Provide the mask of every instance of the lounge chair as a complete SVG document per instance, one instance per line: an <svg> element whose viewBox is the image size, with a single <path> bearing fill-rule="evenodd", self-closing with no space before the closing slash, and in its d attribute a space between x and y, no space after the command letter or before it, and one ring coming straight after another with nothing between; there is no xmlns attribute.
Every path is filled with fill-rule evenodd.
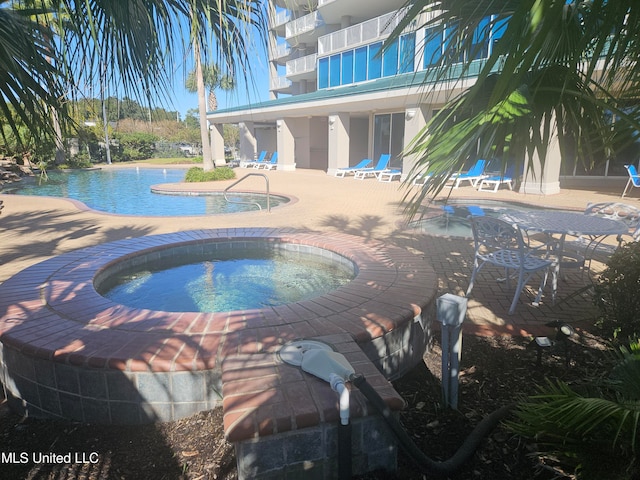
<svg viewBox="0 0 640 480"><path fill-rule="evenodd" d="M631 185L634 187L640 187L640 176L637 171L635 165L625 165L625 169L626 168L629 175L629 179L621 196L622 199L626 194L628 189Z"/></svg>
<svg viewBox="0 0 640 480"><path fill-rule="evenodd" d="M413 178L412 185L417 186L423 186L427 184L431 178L431 174L425 172L425 173L417 175Z"/></svg>
<svg viewBox="0 0 640 480"><path fill-rule="evenodd" d="M488 176L490 177L481 178L478 184L478 191L490 191L494 193L498 191L500 185L505 184L508 186L509 190L513 190L514 176L515 170L515 166L509 165L504 174L499 174Z"/></svg>
<svg viewBox="0 0 640 480"><path fill-rule="evenodd" d="M429 162L426 162L421 168L422 172L418 173L409 173L410 177L412 174L412 185L417 186L423 186L427 184L430 180L432 176L428 171L429 166Z"/></svg>
<svg viewBox="0 0 640 480"><path fill-rule="evenodd" d="M335 176L343 178L348 174L353 173L354 175L356 171L368 168L371 163L371 159L364 159L354 166L339 168L335 171Z"/></svg>
<svg viewBox="0 0 640 480"><path fill-rule="evenodd" d="M269 161L264 161L261 163L254 165L254 168L259 169L259 168L263 168L266 170L277 169L278 153L274 152Z"/></svg>
<svg viewBox="0 0 640 480"><path fill-rule="evenodd" d="M474 259L474 265L466 295L468 297L472 291L477 274L485 264L491 264L501 268L507 284L511 278L517 275L518 283L509 310L509 314L513 314L521 293L528 279L534 272L545 271L539 287L537 295L533 303L535 306L539 303L547 280L549 269L553 272L553 301L555 299L557 284L558 262L536 255L535 250L528 247L525 241L521 230L517 226L490 216L477 216L471 215L469 219L472 227L475 248Z"/></svg>
<svg viewBox="0 0 640 480"><path fill-rule="evenodd" d="M474 188L476 187L479 181L487 176L484 172L487 164L486 160L480 159L466 172L452 175L449 180L450 181L454 182L454 188L458 188L463 181L469 181Z"/></svg>
<svg viewBox="0 0 640 480"><path fill-rule="evenodd" d="M383 182L390 182L396 177L400 178L402 174L402 171L398 169L388 169L378 173L377 177L378 181Z"/></svg>
<svg viewBox="0 0 640 480"><path fill-rule="evenodd" d="M370 175L378 178L378 174L387 170L387 167L390 160L390 154L382 154L379 159L375 167L361 169L356 171L354 175L354 179L363 179Z"/></svg>
<svg viewBox="0 0 640 480"><path fill-rule="evenodd" d="M249 168L254 167L252 168L256 168L255 165L257 165L261 164L266 161L265 160L267 155L267 151L263 149L257 159L253 161L249 161L244 164L244 167Z"/></svg>

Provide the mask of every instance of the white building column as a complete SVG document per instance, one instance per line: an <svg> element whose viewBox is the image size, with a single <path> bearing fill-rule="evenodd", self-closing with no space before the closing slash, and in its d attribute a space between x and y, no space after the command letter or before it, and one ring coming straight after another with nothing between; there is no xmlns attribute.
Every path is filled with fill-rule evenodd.
<svg viewBox="0 0 640 480"><path fill-rule="evenodd" d="M350 113L338 113L329 115L328 120L328 165L327 174L333 176L338 168L350 167Z"/></svg>
<svg viewBox="0 0 640 480"><path fill-rule="evenodd" d="M291 122L295 122L295 119L280 119L276 120L277 150L278 154L277 169L291 171L295 170L296 163L295 160L295 138L292 131Z"/></svg>
<svg viewBox="0 0 640 480"><path fill-rule="evenodd" d="M224 149L223 124L211 124L210 127L210 138L212 150L212 156L214 163L215 167L226 165Z"/></svg>
<svg viewBox="0 0 640 480"><path fill-rule="evenodd" d="M426 106L417 105L407 107L405 111L404 147L405 151L418 134L425 126L432 116L432 110ZM417 162L417 155L408 155L403 157L402 170L402 175L401 180L404 181L408 176Z"/></svg>
<svg viewBox="0 0 640 480"><path fill-rule="evenodd" d="M239 158L241 165L246 162L255 160L257 152L257 140L255 134L254 126L253 122L241 122L239 125L239 139L240 143L239 148Z"/></svg>
<svg viewBox="0 0 640 480"><path fill-rule="evenodd" d="M544 167L536 151L533 160L532 168L528 169L526 165L519 191L521 193L541 194L545 195L556 194L560 192L560 184L559 180L561 167L561 158L558 137L554 136L549 145L547 151Z"/></svg>

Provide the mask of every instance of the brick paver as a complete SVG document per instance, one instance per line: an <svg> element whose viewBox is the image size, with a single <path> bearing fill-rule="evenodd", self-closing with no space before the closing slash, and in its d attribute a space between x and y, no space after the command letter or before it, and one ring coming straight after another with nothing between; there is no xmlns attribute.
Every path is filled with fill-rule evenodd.
<svg viewBox="0 0 640 480"><path fill-rule="evenodd" d="M396 182L382 183L372 179L361 181L331 177L321 171L298 170L294 172L267 171L271 192L293 196L296 201L289 205L273 209L271 213L263 212L192 217L140 217L111 215L88 210L77 204L63 199L0 195L5 205L0 221L0 282L29 266L62 253L114 240L153 234L210 228L232 228L257 227L290 228L315 232L340 232L361 236L367 241L379 240L405 248L428 259L434 267L439 277L439 292L462 294L466 289L471 269L472 245L469 239L433 237L415 233L405 228L406 219L403 215L403 199L410 190ZM544 323L554 319L577 322L593 318L589 298L568 296L583 284L581 277L573 275L559 287L559 302L551 306L545 301L538 309L529 305L524 294L514 316L506 315L510 297L504 285L480 278L475 287L469 305L467 330L487 334L511 334L536 333ZM469 199L496 200L581 210L590 202L617 201L626 180L621 177L618 184L596 190L563 189L560 194L546 196L501 190L497 193L477 192L469 186L450 191L452 199ZM259 191L264 189L264 179L252 176L236 188ZM231 181L212 184L174 185L170 188L207 189L223 190ZM238 177L256 171L238 168ZM632 196L623 200L636 206L638 199Z"/></svg>

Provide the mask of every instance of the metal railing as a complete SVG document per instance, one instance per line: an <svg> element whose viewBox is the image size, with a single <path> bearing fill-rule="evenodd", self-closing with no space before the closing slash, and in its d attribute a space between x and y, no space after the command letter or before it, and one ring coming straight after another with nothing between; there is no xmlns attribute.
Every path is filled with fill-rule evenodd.
<svg viewBox="0 0 640 480"><path fill-rule="evenodd" d="M262 211L262 206L257 202L234 200L232 200L227 197L227 193L231 188L240 183L247 178L251 176L260 176L264 178L266 183L267 211L270 212L270 198L269 181L268 177L264 174L260 173L249 173L236 181L227 187L223 192L224 197L227 202L230 203L244 204L255 205Z"/></svg>
<svg viewBox="0 0 640 480"><path fill-rule="evenodd" d="M325 24L322 18L317 11L311 13L292 21L288 22L285 27L286 30L285 37L288 38L313 30Z"/></svg>
<svg viewBox="0 0 640 480"><path fill-rule="evenodd" d="M311 72L316 71L317 54L315 53L310 55L309 55L292 60L286 62L286 75L289 76Z"/></svg>

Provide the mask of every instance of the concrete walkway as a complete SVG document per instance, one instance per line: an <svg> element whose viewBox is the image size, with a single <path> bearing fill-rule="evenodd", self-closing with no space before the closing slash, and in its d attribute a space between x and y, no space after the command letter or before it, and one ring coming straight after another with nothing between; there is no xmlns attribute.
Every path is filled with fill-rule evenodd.
<svg viewBox="0 0 640 480"><path fill-rule="evenodd" d="M0 195L5 207L0 218L0 282L27 267L50 257L84 247L115 240L154 234L206 228L255 227L285 227L314 232L343 232L371 239L381 240L407 249L428 259L437 271L439 279L439 292L461 294L466 290L471 271L473 248L471 239L436 237L418 233L406 228L406 220L403 214L403 199L410 190L396 182L382 183L373 179L359 180L330 177L321 171L298 170L294 172L267 171L271 193L294 196L294 202L267 212L250 212L238 214L191 217L140 217L105 214L89 210L76 202L54 198ZM589 296L582 295L570 296L583 285L583 278L573 273L559 286L559 300L554 306L547 302L536 308L530 304L537 281L522 297L514 315L506 315L512 295L503 284L495 283L491 274L478 279L469 304L467 331L481 334L528 334L551 333L543 324L554 319L577 323L592 321L594 313ZM558 195L547 196L517 193L504 190L494 193L478 192L469 186L452 191L452 199L499 200L582 210L588 202L618 201L625 181L621 178L620 185L608 190L564 190ZM231 181L204 184L170 185L174 188L223 190ZM264 191L264 179L252 176L242 183L238 190ZM633 192L624 202L636 206L640 206ZM237 168L238 178L257 170Z"/></svg>

